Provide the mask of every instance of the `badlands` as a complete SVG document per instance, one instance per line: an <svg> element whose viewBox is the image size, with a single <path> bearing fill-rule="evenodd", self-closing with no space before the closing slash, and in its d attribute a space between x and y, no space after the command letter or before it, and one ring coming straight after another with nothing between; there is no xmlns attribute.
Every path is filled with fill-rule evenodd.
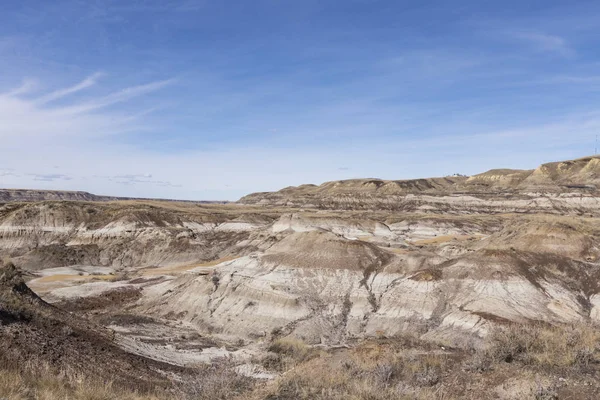
<svg viewBox="0 0 600 400"><path fill-rule="evenodd" d="M600 399L600 157L588 158L545 164L534 170L493 170L477 175L398 181L360 179L290 187L274 193L255 193L229 204L220 204L104 198L78 192L0 191L0 252L5 264L0 271L0 399L51 398L328 399Z"/></svg>

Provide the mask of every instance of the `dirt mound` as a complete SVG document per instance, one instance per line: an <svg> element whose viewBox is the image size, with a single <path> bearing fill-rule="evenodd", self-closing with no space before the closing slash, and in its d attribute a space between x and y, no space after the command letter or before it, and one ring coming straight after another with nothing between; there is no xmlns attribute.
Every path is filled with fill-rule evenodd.
<svg viewBox="0 0 600 400"><path fill-rule="evenodd" d="M310 232L299 232L291 234L270 248L262 258L265 262L296 268L348 269L349 270L370 272L379 270L395 256L382 250L375 245L357 240L350 240L330 232L320 231L312 231Z"/></svg>
<svg viewBox="0 0 600 400"><path fill-rule="evenodd" d="M49 368L57 374L66 374L103 380L134 387L141 390L171 386L161 371L175 371L176 368L127 353L113 344L114 335L112 331L98 327L86 320L75 316L46 303L28 288L24 281L21 273L11 262L0 268L0 363L15 368Z"/></svg>

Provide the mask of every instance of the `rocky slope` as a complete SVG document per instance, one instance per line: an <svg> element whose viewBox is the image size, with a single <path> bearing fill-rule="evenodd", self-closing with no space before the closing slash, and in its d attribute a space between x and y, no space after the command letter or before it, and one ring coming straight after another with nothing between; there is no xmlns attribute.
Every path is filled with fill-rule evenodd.
<svg viewBox="0 0 600 400"><path fill-rule="evenodd" d="M131 203L46 202L4 205L0 210L0 251L34 275L29 285L49 301L58 302L79 298L100 299L120 290L132 293L133 313L184 323L201 333L226 342L289 335L298 336L311 343L334 345L353 339L412 331L425 339L446 341L458 345L485 335L493 326L503 321L527 321L566 322L595 320L600 317L600 263L599 231L596 218L534 214L457 215L422 213L412 214L383 211L306 211L233 205L213 206Z"/></svg>
<svg viewBox="0 0 600 400"><path fill-rule="evenodd" d="M286 188L276 192L251 194L239 200L239 204L255 204L267 206L286 206L325 209L353 209L388 210L408 212L479 213L483 214L511 212L527 213L538 212L561 214L567 213L578 214L589 213L598 214L600 207L597 187L600 182L600 157L586 157L575 160L544 164L534 170L519 170L497 169L470 177L454 176L442 178L390 181L374 179L362 179L328 182L321 185L306 185Z"/></svg>
<svg viewBox="0 0 600 400"><path fill-rule="evenodd" d="M40 203L10 203L0 207L0 254L10 258L22 268L33 269L78 265L110 266L116 269L136 268L171 265L210 260L228 255L231 248L246 239L250 228L269 223L272 218L268 215L256 215L231 212L223 213L217 208L201 208L191 205L160 207L145 203L124 203L44 202Z"/></svg>
<svg viewBox="0 0 600 400"><path fill-rule="evenodd" d="M568 220L555 217L533 217L517 225L514 217L504 217L501 221L429 220L416 218L396 223L371 222L372 230L352 231L357 226L331 229L331 220L319 226L314 217L305 222L302 216L294 215L295 225L282 232L280 223L290 221L286 215L272 226L279 240L267 249L208 268L193 269L175 279L166 281L146 290L139 304L141 312L164 316L174 315L206 332L217 333L225 337L266 338L293 334L310 343L337 344L356 338L416 332L423 338L461 345L485 335L493 326L504 321L524 322L529 321L564 322L585 321L598 318L600 266L596 261L600 255L596 239L599 233L591 223L575 224ZM387 226L389 230L375 229L376 225ZM576 228L580 235L569 236ZM352 236L360 232L360 240Z"/></svg>
<svg viewBox="0 0 600 400"><path fill-rule="evenodd" d="M54 200L85 201L114 200L116 198L111 198L102 196L98 196L87 192L79 191L64 191L44 190L22 189L0 189L0 202L27 201L50 201Z"/></svg>
<svg viewBox="0 0 600 400"><path fill-rule="evenodd" d="M146 389L171 386L171 382L165 376L176 371L174 367L124 352L114 343L114 333L48 304L29 289L22 279L20 271L11 264L0 266L0 360L3 368L9 367L40 372L49 370L56 374L66 374L75 379L79 377L91 377L102 380L109 380L117 384L130 385L138 389Z"/></svg>
<svg viewBox="0 0 600 400"><path fill-rule="evenodd" d="M150 199L127 197L121 197L97 195L82 191L39 190L29 189L0 189L0 203L7 202L24 202L47 201L100 201L104 202L109 201L119 201L132 200L163 201L186 202L204 204L224 204L228 201L194 201L163 199Z"/></svg>

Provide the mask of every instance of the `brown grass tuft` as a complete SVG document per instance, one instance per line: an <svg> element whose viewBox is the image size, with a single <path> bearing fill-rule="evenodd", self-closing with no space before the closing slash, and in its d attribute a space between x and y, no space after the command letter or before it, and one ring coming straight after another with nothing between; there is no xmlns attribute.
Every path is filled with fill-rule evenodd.
<svg viewBox="0 0 600 400"><path fill-rule="evenodd" d="M509 363L516 362L548 370L564 370L569 369L581 372L587 372L592 365L600 362L600 331L595 327L585 323L569 325L560 325L552 326L539 323L531 325L518 325L514 324L497 327L488 337L484 348L476 352L473 360L475 369L482 370L488 369L493 363L504 362Z"/></svg>

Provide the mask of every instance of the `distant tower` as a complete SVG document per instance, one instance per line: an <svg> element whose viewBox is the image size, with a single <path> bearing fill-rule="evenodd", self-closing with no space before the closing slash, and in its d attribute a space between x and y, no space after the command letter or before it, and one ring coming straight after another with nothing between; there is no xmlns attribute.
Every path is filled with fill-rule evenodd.
<svg viewBox="0 0 600 400"><path fill-rule="evenodd" d="M598 153L597 149L598 145L598 135L596 135L595 149L594 154L595 155L599 154Z"/></svg>

